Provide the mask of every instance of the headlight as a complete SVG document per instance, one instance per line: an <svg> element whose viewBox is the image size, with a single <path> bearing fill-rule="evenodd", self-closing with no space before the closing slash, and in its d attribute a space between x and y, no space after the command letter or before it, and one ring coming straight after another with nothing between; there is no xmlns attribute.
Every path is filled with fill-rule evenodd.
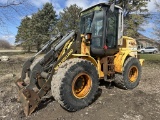
<svg viewBox="0 0 160 120"><path fill-rule="evenodd" d="M88 39L88 37L89 36L85 35L85 39Z"/></svg>
<svg viewBox="0 0 160 120"><path fill-rule="evenodd" d="M86 41L87 40L90 40L91 38L91 33L87 33L85 36Z"/></svg>

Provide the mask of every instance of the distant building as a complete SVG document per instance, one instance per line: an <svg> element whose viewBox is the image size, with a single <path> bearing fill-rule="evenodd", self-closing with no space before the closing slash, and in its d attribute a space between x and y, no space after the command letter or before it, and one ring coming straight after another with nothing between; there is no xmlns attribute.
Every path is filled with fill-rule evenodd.
<svg viewBox="0 0 160 120"><path fill-rule="evenodd" d="M138 45L138 47L143 48L147 47L151 47L151 46L159 48L160 44L160 43L159 43L156 41L145 36L141 34L138 34L140 35L136 38Z"/></svg>

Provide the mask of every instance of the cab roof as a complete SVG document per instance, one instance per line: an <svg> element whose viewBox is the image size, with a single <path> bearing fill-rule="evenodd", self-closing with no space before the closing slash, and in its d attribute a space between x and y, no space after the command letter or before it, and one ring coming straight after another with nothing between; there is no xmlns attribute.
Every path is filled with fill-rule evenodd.
<svg viewBox="0 0 160 120"><path fill-rule="evenodd" d="M112 4L104 3L99 3L97 4L92 6L82 11L81 13L89 10L97 6L110 6ZM115 5L115 7L122 10L123 9L119 6Z"/></svg>

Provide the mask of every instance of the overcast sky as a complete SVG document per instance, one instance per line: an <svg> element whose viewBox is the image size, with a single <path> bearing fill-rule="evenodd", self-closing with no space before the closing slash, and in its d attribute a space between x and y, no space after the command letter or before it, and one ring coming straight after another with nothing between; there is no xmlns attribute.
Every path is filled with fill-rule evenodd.
<svg viewBox="0 0 160 120"><path fill-rule="evenodd" d="M98 3L102 2L106 2L108 0L28 0L28 2L24 5L26 6L20 6L18 10L21 11L19 14L15 13L17 12L12 10L14 12L14 16L13 14L7 16L12 16L7 18L9 18L11 22L7 22L6 25L1 24L1 26L0 30L0 38L8 40L11 44L14 44L15 38L16 33L17 35L17 28L20 24L21 19L25 16L27 15L29 16L33 13L37 12L38 8L42 8L43 4L47 3L45 2L50 2L52 3L57 14L58 15L61 10L62 12L64 8L73 4L76 4L84 9ZM152 37L152 29L154 25L152 18L147 24L143 24L142 28L143 27L146 31L144 32L140 32L144 35L148 37ZM156 10L154 4L154 0L150 0L150 2L148 4L148 8L149 12L156 12ZM9 0L0 0L0 5L4 4L5 3ZM1 13L2 14L0 10L0 17L2 16ZM10 7L8 10L9 11L11 11ZM160 3L160 0L156 0L159 1ZM5 31L3 32L1 32L1 31ZM17 0L13 0L15 1ZM1 7L0 9L2 9ZM6 8L5 10L7 10ZM6 14L8 14L7 12Z"/></svg>

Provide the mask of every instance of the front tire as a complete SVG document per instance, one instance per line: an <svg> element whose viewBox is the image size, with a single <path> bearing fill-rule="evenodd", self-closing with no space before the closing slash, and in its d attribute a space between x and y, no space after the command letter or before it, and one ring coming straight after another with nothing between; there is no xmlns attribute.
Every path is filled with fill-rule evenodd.
<svg viewBox="0 0 160 120"><path fill-rule="evenodd" d="M52 94L56 101L58 101L62 107L69 111L76 111L81 109L91 104L98 90L99 83L97 71L95 67L91 62L78 58L74 58L64 62L58 69L55 75L53 75L51 86Z"/></svg>
<svg viewBox="0 0 160 120"><path fill-rule="evenodd" d="M125 89L132 89L138 86L141 76L141 67L140 63L138 59L133 57L129 57L125 62L123 67L123 71L122 75L118 74L116 74L115 85L120 88Z"/></svg>

